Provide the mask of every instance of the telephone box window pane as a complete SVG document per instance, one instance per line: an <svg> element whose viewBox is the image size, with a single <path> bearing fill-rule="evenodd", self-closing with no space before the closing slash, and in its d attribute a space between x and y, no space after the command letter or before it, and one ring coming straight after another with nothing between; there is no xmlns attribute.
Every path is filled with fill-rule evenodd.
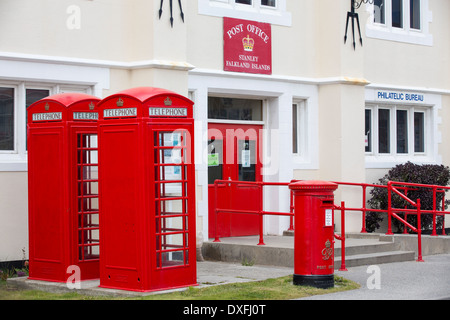
<svg viewBox="0 0 450 320"><path fill-rule="evenodd" d="M14 150L14 88L0 88L0 150Z"/></svg>
<svg viewBox="0 0 450 320"><path fill-rule="evenodd" d="M408 112L405 110L397 110L397 153L404 154L408 153Z"/></svg>
<svg viewBox="0 0 450 320"><path fill-rule="evenodd" d="M414 138L415 152L417 153L421 153L425 152L425 120L424 113L418 112L417 111L414 115Z"/></svg>
<svg viewBox="0 0 450 320"><path fill-rule="evenodd" d="M378 120L379 140L379 153L390 153L390 110L388 109L380 109L379 112Z"/></svg>
<svg viewBox="0 0 450 320"><path fill-rule="evenodd" d="M374 22L376 23L385 24L385 0L375 0L374 3Z"/></svg>
<svg viewBox="0 0 450 320"><path fill-rule="evenodd" d="M410 0L410 28L413 29L420 30L421 26L420 19L421 12L420 7L420 0Z"/></svg>
<svg viewBox="0 0 450 320"><path fill-rule="evenodd" d="M208 97L208 118L211 119L232 120L251 121L263 121L262 112L262 100L240 99L234 98L230 98Z"/></svg>
<svg viewBox="0 0 450 320"><path fill-rule="evenodd" d="M372 136L371 134L372 130L371 125L372 127L372 110L365 110L365 152L372 152Z"/></svg>
<svg viewBox="0 0 450 320"><path fill-rule="evenodd" d="M187 184L186 180L187 166L185 160L187 132L181 130L172 132L162 131L154 133L155 189L155 215L156 249L156 262L157 268L161 268L182 266L187 264L188 243L187 244L188 225Z"/></svg>
<svg viewBox="0 0 450 320"><path fill-rule="evenodd" d="M399 28L403 28L403 0L392 0L392 26L395 27Z"/></svg>
<svg viewBox="0 0 450 320"><path fill-rule="evenodd" d="M98 159L97 134L79 134L77 137L77 172L78 186L77 190L78 204L78 257L79 261L86 261L99 259L99 211L98 178Z"/></svg>

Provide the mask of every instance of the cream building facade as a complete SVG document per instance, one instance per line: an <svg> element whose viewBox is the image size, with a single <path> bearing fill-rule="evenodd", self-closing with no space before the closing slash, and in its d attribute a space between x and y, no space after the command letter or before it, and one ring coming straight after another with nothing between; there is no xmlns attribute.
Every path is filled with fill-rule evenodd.
<svg viewBox="0 0 450 320"><path fill-rule="evenodd" d="M102 98L128 88L143 86L161 87L187 96L195 102L195 140L197 188L197 233L206 240L210 232L208 177L211 173L208 163L208 148L212 144L207 130L212 128L254 125L262 129L259 141L262 150L260 160L262 180L269 182L288 182L292 179L374 183L395 165L407 161L450 165L450 131L445 124L450 117L450 2L439 0L376 0L363 3L355 10L359 15L362 46L355 26L355 47L350 23L346 44L344 39L350 0L191 0L173 1L172 22L169 1L164 1L160 17L161 2L154 0L2 0L0 6L0 261L22 260L28 253L26 106L47 95L72 91L88 93ZM270 29L271 74L226 71L224 20L230 18L242 23L262 24ZM254 118L219 116L211 111L213 103L248 103L257 101L259 110ZM264 199L267 210L289 212L289 191L278 187L269 191ZM288 217L266 216L264 222L266 234L281 234L290 226ZM350 205L360 206L361 194L343 186L336 194L336 202L344 200ZM347 231L361 231L361 219L359 214L348 216ZM246 29L253 36L261 36L256 29Z"/></svg>

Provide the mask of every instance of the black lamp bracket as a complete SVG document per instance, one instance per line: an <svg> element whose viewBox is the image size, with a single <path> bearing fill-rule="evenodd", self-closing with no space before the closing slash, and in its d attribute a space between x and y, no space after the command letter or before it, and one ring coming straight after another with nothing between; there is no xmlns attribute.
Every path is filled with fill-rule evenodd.
<svg viewBox="0 0 450 320"><path fill-rule="evenodd" d="M355 19L357 25L360 41L362 47L363 43L360 26L359 17L358 13L355 11L360 8L363 3L365 4L370 3L368 4L373 4L375 0L350 0L351 4L351 10L347 14L346 28L345 32L344 43L346 43L347 39L348 28L350 19L351 19L352 26L353 46L354 50L356 49L355 34Z"/></svg>

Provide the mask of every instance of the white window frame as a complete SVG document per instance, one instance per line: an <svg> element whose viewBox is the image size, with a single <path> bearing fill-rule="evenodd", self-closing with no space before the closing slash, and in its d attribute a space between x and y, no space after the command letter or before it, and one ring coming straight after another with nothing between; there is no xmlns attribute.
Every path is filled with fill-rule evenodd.
<svg viewBox="0 0 450 320"><path fill-rule="evenodd" d="M0 172L27 172L26 127L25 92L26 88L39 88L46 89L50 88L50 94L66 92L84 92L101 98L104 90L109 89L110 75L110 68L101 64L95 60L82 60L63 57L56 57L14 53L0 52L0 84L6 87L15 87L14 116L14 131L14 151L0 151Z"/></svg>
<svg viewBox="0 0 450 320"><path fill-rule="evenodd" d="M28 81L4 81L0 80L0 87L13 88L14 90L14 145L13 150L0 150L0 171L26 171L27 153L28 155L26 144L27 135L26 120L26 89L37 89L48 90L50 95L66 92L80 92L92 95L93 87L88 85L83 86L79 85L74 86L70 85L53 83L53 84Z"/></svg>
<svg viewBox="0 0 450 320"><path fill-rule="evenodd" d="M292 104L293 109L295 105L297 109L297 117L296 121L297 125L296 136L297 137L296 142L296 152L292 151L294 156L306 158L308 154L308 139L307 141L308 133L307 108L307 100L294 100ZM292 120L292 131L294 137L294 117ZM293 112L292 114L293 118L294 116ZM293 145L294 148L294 142Z"/></svg>
<svg viewBox="0 0 450 320"><path fill-rule="evenodd" d="M288 26L292 26L292 14L286 10L286 0L278 0L275 7L261 5L261 0L253 0L252 5L240 4L235 2L235 0L198 0L199 14L220 17L225 17L269 23L276 25Z"/></svg>
<svg viewBox="0 0 450 320"><path fill-rule="evenodd" d="M366 4L366 11L370 14L366 26L366 37L371 38L408 43L429 46L433 46L433 37L429 32L429 25L432 21L432 13L429 9L429 0L420 0L420 29L416 29L410 28L410 0L403 0L403 28L392 27L392 0L385 0L385 24L374 22L374 4Z"/></svg>
<svg viewBox="0 0 450 320"><path fill-rule="evenodd" d="M432 126L433 122L433 116L432 107L419 105L404 105L367 103L365 110L371 110L371 130L370 135L371 147L371 151L366 153L366 157L373 161L382 161L400 163L408 161L430 161L433 157L433 130ZM386 109L390 110L390 148L389 153L379 153L379 140L378 113L379 109ZM404 110L408 111L408 153L397 153L397 110ZM415 152L414 129L414 117L415 113L424 113L424 152Z"/></svg>

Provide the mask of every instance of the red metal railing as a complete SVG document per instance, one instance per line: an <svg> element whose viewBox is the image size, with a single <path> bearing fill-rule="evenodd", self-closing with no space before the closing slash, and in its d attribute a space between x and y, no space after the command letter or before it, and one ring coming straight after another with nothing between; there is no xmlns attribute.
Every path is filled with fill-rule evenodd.
<svg viewBox="0 0 450 320"><path fill-rule="evenodd" d="M215 238L214 242L220 242L218 232L218 219L217 215L222 213L235 214L254 214L259 215L259 241L258 245L265 245L263 235L264 230L263 219L264 215L270 215L287 216L294 217L293 208L293 197L291 191L290 200L290 213L282 212L278 212L264 211L263 205L264 193L263 188L267 186L284 186L288 187L289 183L273 182L247 182L243 181L221 180L216 180L214 185L215 191L215 203L218 204L218 190L219 186L228 186L232 184L241 185L252 186L258 188L259 192L258 210L250 210L228 209L221 209L216 206L215 213ZM293 225L291 221L290 227L293 231Z"/></svg>
<svg viewBox="0 0 450 320"><path fill-rule="evenodd" d="M433 214L433 230L431 235L437 236L436 227L436 220L437 216L444 216L450 212L444 211L445 205L445 193L450 187L431 185L400 182L391 182L387 185L380 185L363 183L333 182L340 186L344 186L361 188L362 194L362 207L346 207L345 202L341 202L341 207L335 206L335 210L341 210L341 235L335 235L335 238L342 241L342 262L341 269L346 271L345 264L345 216L347 212L362 212L362 223L361 233L366 233L366 216L367 212L387 213L388 217L388 228L387 235L392 234L392 218L396 219L405 225L405 232L407 227L418 234L418 261L422 261L421 233L421 214ZM263 217L267 215L290 216L290 222L289 230L294 230L294 225L293 221L294 217L293 193L290 191L290 212L279 212L265 211L263 207L264 192L263 188L267 186L277 186L288 187L290 183L296 182L301 180L293 180L289 183L277 182L249 182L225 180L215 180L215 199L217 204L218 190L219 185L224 186L234 184L252 186L259 188L259 206L257 210L222 209L216 207L215 214L216 233L214 242L221 242L217 233L217 215L225 213L232 214L256 214L260 216L259 223L259 241L258 245L264 245L263 228ZM368 188L380 188L387 189L388 197L388 209L379 209L367 208L367 200L366 196ZM416 202L407 197L408 191L417 190L417 188L430 188L433 193L433 210L425 210L421 209L420 198ZM392 193L395 193L416 209L400 208L394 208L392 205ZM416 228L407 222L407 214L417 214L418 225ZM437 210L437 202L436 197L438 193L443 193L442 202L442 210ZM442 227L442 234L445 235L445 221ZM405 218L400 217L397 213L405 213Z"/></svg>

